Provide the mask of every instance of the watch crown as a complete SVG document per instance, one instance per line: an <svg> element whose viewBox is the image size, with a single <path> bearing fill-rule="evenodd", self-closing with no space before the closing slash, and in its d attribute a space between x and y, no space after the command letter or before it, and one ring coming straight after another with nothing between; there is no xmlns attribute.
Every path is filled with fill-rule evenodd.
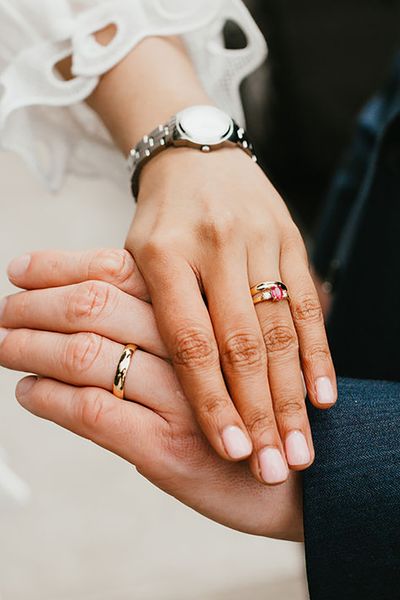
<svg viewBox="0 0 400 600"><path fill-rule="evenodd" d="M204 145L201 147L201 151L206 152L210 152L211 149L210 146L206 145Z"/></svg>

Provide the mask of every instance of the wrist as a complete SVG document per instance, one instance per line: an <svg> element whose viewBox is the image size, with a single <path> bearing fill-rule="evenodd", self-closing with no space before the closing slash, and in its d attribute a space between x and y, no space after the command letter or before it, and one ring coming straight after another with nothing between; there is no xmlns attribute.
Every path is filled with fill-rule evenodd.
<svg viewBox="0 0 400 600"><path fill-rule="evenodd" d="M228 178L232 177L232 172L242 171L247 168L259 170L258 166L239 148L232 145L224 147L206 154L194 148L186 147L169 147L146 163L141 170L140 177L139 194L137 199L138 203L142 203L144 199L151 201L161 197L168 197L173 201L176 196L176 191L179 186L179 197L186 195L188 203L192 197L197 199L201 190L207 190L218 189Z"/></svg>
<svg viewBox="0 0 400 600"><path fill-rule="evenodd" d="M217 150L220 155L223 148L238 148L255 162L257 161L252 144L243 128L236 123L231 117L222 110L212 105L196 105L187 107L173 116L165 123L161 124L146 134L134 148L129 152L129 165L132 175L132 192L136 199L139 191L139 178L143 168L161 154L165 154L168 149L187 148L196 150L190 155L197 155L199 164L206 163L198 157L203 154L207 156L207 164L211 162L208 156L215 156Z"/></svg>
<svg viewBox="0 0 400 600"><path fill-rule="evenodd" d="M104 75L88 102L99 115L122 151L126 155L142 136L146 134L159 123L168 120L171 115L190 105L203 104L210 102L199 81L191 61L180 38L170 37L148 37L143 40L119 63Z"/></svg>

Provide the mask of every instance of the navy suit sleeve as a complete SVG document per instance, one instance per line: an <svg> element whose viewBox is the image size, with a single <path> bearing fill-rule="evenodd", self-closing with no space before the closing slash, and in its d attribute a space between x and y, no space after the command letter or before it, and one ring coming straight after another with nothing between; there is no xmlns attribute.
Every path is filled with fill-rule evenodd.
<svg viewBox="0 0 400 600"><path fill-rule="evenodd" d="M343 379L339 383L339 401L333 409L321 412L309 406L309 414L312 426L316 453L316 462L304 475L304 517L306 560L310 595L311 600L392 600L400 597L400 383Z"/></svg>

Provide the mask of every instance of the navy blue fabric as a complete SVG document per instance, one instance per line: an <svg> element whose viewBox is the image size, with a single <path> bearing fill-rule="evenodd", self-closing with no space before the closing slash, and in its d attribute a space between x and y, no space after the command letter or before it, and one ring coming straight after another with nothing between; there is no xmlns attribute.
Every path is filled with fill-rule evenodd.
<svg viewBox="0 0 400 600"><path fill-rule="evenodd" d="M400 600L400 279L399 275L400 245L400 59L396 59L388 86L372 99L361 114L354 140L333 183L314 256L314 264L319 274L333 286L334 300L328 324L328 336L338 374L353 379L340 379L338 405L326 412L309 409L316 454L315 464L304 473L304 516L307 569L311 600Z"/></svg>
<svg viewBox="0 0 400 600"><path fill-rule="evenodd" d="M308 407L313 430L316 455L315 464L304 473L304 520L308 581L311 600L394 600L400 598L400 383L341 379L339 383L339 401L332 410L321 411Z"/></svg>
<svg viewBox="0 0 400 600"><path fill-rule="evenodd" d="M400 58L395 61L392 77L385 90L372 99L361 115L353 143L333 183L313 260L317 272L332 283L334 291L334 302L328 324L328 336L338 374L347 377L393 380L400 380L400 282L399 271L400 249Z"/></svg>

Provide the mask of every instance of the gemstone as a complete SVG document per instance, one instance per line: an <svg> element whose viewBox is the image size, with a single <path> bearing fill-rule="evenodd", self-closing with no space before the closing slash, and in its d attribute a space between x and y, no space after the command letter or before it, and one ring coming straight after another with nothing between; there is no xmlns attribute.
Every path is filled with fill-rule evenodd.
<svg viewBox="0 0 400 600"><path fill-rule="evenodd" d="M278 286L275 286L270 289L270 291L271 297L273 301L281 301L283 298L283 293L282 289Z"/></svg>

